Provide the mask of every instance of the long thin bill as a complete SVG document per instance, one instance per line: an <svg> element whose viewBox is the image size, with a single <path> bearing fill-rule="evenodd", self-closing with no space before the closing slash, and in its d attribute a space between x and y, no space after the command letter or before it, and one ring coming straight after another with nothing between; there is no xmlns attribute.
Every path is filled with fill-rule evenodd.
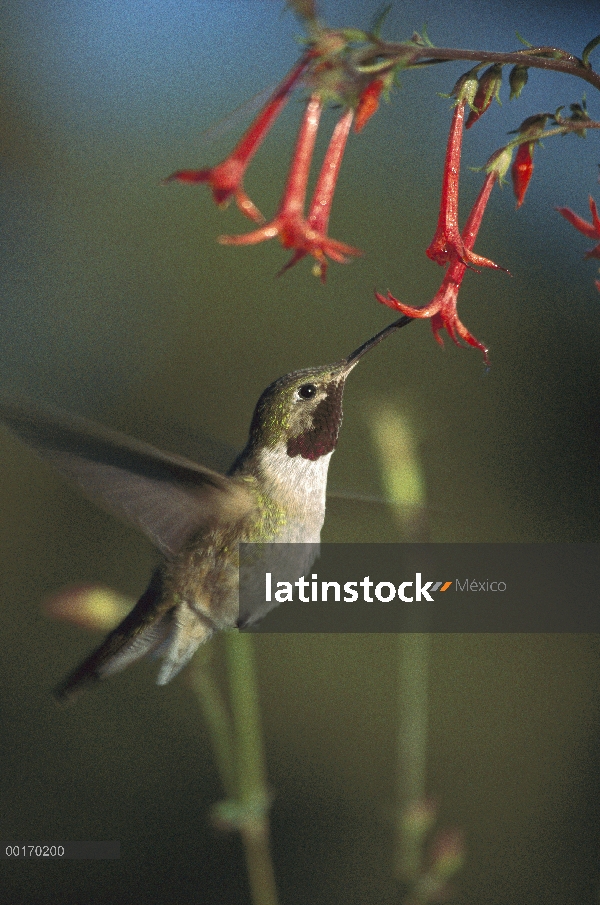
<svg viewBox="0 0 600 905"><path fill-rule="evenodd" d="M355 364L365 353L378 344L389 335L399 329L405 326L415 319L403 314L403 316L387 326L374 336L365 342L347 357L346 364L354 366Z"/></svg>

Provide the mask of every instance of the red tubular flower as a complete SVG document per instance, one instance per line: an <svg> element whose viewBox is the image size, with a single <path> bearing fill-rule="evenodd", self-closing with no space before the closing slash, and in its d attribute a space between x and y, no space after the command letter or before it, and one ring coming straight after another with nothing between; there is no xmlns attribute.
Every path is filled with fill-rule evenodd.
<svg viewBox="0 0 600 905"><path fill-rule="evenodd" d="M194 184L207 182L211 187L215 203L220 206L226 206L233 196L238 207L243 214L256 222L263 223L265 219L243 189L243 177L252 159L275 120L281 112L287 101L292 90L301 77L309 62L310 54L305 54L280 84L229 156L215 167L198 170L180 170L166 178L163 183L177 181Z"/></svg>
<svg viewBox="0 0 600 905"><path fill-rule="evenodd" d="M448 268L440 288L429 305L419 308L406 305L398 301L388 292L387 296L376 293L378 301L406 315L416 318L431 318L431 326L436 340L443 346L443 340L439 333L443 327L458 346L461 339L469 345L479 349L483 354L485 364L489 366L488 349L471 334L458 318L457 309L458 292L468 265L456 257ZM498 178L498 170L492 169L487 175L466 224L461 238L466 252L471 253L492 188Z"/></svg>
<svg viewBox="0 0 600 905"><path fill-rule="evenodd" d="M555 209L580 232L589 238L600 240L600 220L594 199L590 196L589 203L592 219L592 223L588 223L568 208L561 207ZM586 258L600 258L600 241L594 248L584 254ZM596 280L596 285L600 288Z"/></svg>
<svg viewBox="0 0 600 905"><path fill-rule="evenodd" d="M329 162L325 161L311 206L310 219L305 219L304 210L308 177L323 104L318 94L313 94L308 103L300 128L282 200L277 214L271 221L260 228L244 235L219 237L219 243L231 245L249 245L258 243L278 236L283 247L295 249L296 253L287 266L291 266L308 253L318 261L320 275L323 280L328 257L340 263L345 263L348 256L362 254L358 249L328 237L325 233L336 179L351 120L347 113L339 123L329 148Z"/></svg>
<svg viewBox="0 0 600 905"><path fill-rule="evenodd" d="M350 108L340 119L336 125L326 153L313 195L307 219L308 226L318 234L325 235L327 231L334 192L347 140L355 113ZM306 249L300 248L295 251L291 259L282 269L279 275L288 270L309 253ZM317 258L315 273L320 276L321 281L325 283L328 262L325 257L321 259ZM354 254L360 254L359 249L354 249Z"/></svg>
<svg viewBox="0 0 600 905"><path fill-rule="evenodd" d="M478 266L500 269L494 262L472 252L465 244L459 230L458 221L458 195L463 126L466 99L458 99L455 107L448 140L443 176L440 211L435 235L426 253L429 258L441 265L448 263L460 262L469 267Z"/></svg>
<svg viewBox="0 0 600 905"><path fill-rule="evenodd" d="M534 169L533 160L533 153L536 141L529 141L519 145L511 171L513 190L518 203L516 205L518 209L522 204Z"/></svg>
<svg viewBox="0 0 600 905"><path fill-rule="evenodd" d="M357 134L362 130L368 121L377 110L379 106L380 97L384 87L384 83L383 79L375 79L369 83L361 93L357 107L356 114L356 120L354 126L354 130Z"/></svg>
<svg viewBox="0 0 600 905"><path fill-rule="evenodd" d="M494 97L499 101L499 92L502 82L502 66L499 64L494 64L484 71L478 82L478 87L465 126L466 129L470 129L474 124L487 110L491 104Z"/></svg>
<svg viewBox="0 0 600 905"><path fill-rule="evenodd" d="M549 118L556 120L554 115L549 113L540 113L529 117L522 122L518 130L516 130L517 137L515 141L520 139L511 172L514 193L517 200L517 208L521 207L533 173L533 155L535 147L543 133L546 124Z"/></svg>

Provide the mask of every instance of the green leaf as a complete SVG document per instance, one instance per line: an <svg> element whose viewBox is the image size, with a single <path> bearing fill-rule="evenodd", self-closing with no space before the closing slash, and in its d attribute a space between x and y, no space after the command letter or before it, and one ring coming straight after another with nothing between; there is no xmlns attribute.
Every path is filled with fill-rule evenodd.
<svg viewBox="0 0 600 905"><path fill-rule="evenodd" d="M373 18L372 23L369 29L369 33L378 39L385 21L392 7L393 3L388 3L378 10Z"/></svg>
<svg viewBox="0 0 600 905"><path fill-rule="evenodd" d="M516 36L519 41L524 45L528 47L533 47L534 45L522 37L518 31L515 31Z"/></svg>
<svg viewBox="0 0 600 905"><path fill-rule="evenodd" d="M584 49L582 55L582 60L583 64L587 67L590 65L588 61L590 53L600 44L600 35L598 35L589 42Z"/></svg>
<svg viewBox="0 0 600 905"><path fill-rule="evenodd" d="M425 23L422 28L420 37L423 44L429 47L434 47L434 45L429 38L427 31L427 23Z"/></svg>

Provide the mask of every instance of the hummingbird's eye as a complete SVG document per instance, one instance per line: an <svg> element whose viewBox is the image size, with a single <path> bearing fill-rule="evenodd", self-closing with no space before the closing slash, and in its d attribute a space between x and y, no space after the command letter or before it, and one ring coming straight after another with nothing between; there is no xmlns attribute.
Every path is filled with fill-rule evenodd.
<svg viewBox="0 0 600 905"><path fill-rule="evenodd" d="M313 397L316 393L317 389L314 384L308 383L300 386L297 392L299 397L305 399L309 399Z"/></svg>

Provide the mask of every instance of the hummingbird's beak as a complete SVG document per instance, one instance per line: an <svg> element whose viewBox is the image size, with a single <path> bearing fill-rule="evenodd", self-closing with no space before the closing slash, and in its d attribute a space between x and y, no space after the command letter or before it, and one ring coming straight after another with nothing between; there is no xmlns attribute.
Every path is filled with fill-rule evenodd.
<svg viewBox="0 0 600 905"><path fill-rule="evenodd" d="M399 319L390 324L374 336L365 342L348 356L345 361L345 366L343 371L344 377L352 370L365 353L378 344L389 335L399 329L405 326L414 319L405 315Z"/></svg>

